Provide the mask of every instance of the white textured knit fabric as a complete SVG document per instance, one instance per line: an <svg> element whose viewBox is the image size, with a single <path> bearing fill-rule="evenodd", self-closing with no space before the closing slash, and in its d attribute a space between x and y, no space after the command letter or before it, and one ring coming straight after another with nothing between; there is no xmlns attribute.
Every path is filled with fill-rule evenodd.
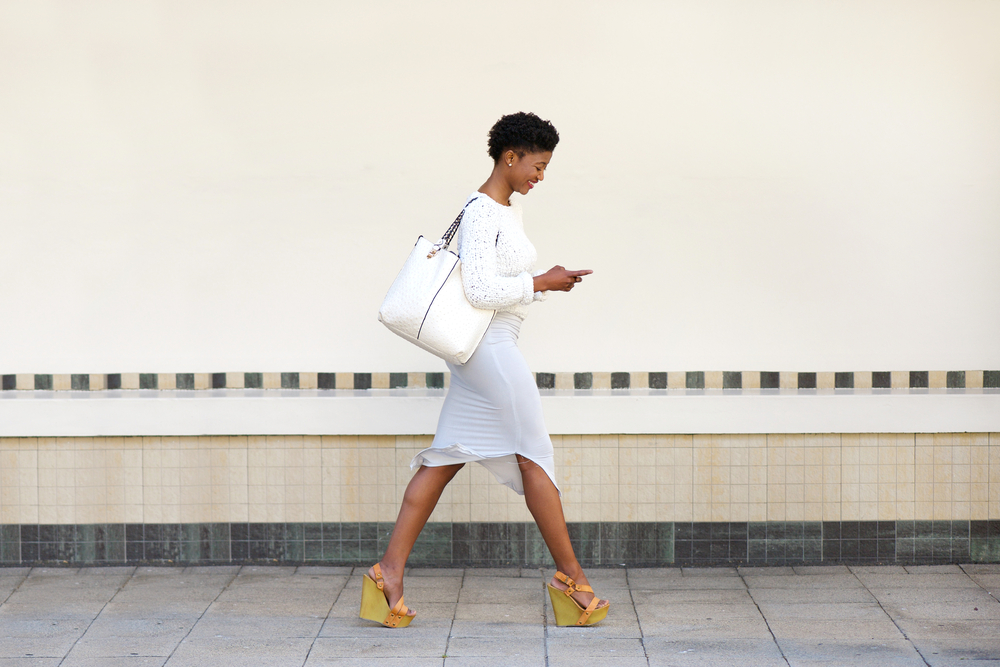
<svg viewBox="0 0 1000 667"><path fill-rule="evenodd" d="M462 277L468 299L474 307L512 313L524 320L529 305L534 301L544 299L544 293L533 291L533 281L537 252L524 232L520 202L512 198L510 206L501 205L484 193L474 191L466 201L475 200L467 206L456 237L456 251L462 260Z"/></svg>

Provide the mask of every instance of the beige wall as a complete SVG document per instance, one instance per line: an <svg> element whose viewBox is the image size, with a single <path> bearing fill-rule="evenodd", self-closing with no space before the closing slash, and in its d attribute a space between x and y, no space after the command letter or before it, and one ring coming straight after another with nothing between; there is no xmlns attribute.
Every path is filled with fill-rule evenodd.
<svg viewBox="0 0 1000 667"><path fill-rule="evenodd" d="M997 368L1000 364L997 249L1000 245L999 3L956 0L913 2L652 2L596 3L18 2L0 0L0 271L0 373L442 370L444 365L391 335L374 319L378 304L417 234L437 235L488 173L484 133L500 114L529 108L554 121L564 137L547 178L525 201L526 224L544 266L560 263L597 271L579 290L533 307L522 344L533 368L545 371L756 369L809 370Z"/></svg>
<svg viewBox="0 0 1000 667"><path fill-rule="evenodd" d="M619 522L650 521L797 521L1000 520L1000 433L920 434L601 435L553 436L556 469L567 520ZM0 524L394 521L411 473L408 466L413 456L432 442L428 436L236 436L228 437L64 438L0 438ZM448 522L531 521L522 498L498 483L481 465L468 465L448 487L430 520Z"/></svg>

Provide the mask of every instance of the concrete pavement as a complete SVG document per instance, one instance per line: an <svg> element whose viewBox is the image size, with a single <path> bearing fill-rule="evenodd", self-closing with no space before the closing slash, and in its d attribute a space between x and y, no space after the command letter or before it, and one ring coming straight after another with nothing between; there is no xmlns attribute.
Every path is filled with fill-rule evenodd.
<svg viewBox="0 0 1000 667"><path fill-rule="evenodd" d="M543 584L552 573L525 569L413 569L406 581L406 600L419 614L409 629L389 630L357 618L363 568L254 566L65 568L0 568L0 667L173 667L366 665L454 667L491 664L507 667L599 664L603 667L659 667L697 665L781 666L838 665L1000 667L1000 565L671 569L595 569L587 572L598 594L613 601L608 619L594 628L556 628Z"/></svg>

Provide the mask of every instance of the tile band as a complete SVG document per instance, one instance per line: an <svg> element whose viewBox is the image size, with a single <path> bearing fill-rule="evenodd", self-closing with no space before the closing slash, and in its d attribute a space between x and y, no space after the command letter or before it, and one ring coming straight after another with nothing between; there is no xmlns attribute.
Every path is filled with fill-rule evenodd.
<svg viewBox="0 0 1000 667"><path fill-rule="evenodd" d="M634 389L716 389L731 390L754 389L957 389L1000 388L1000 371L877 371L831 372L727 371L534 373L539 389L575 390ZM220 372L216 373L123 373L101 374L3 374L0 388L5 391L193 390L224 389L345 389L352 390L418 388L444 388L449 385L450 373L382 373Z"/></svg>
<svg viewBox="0 0 1000 667"><path fill-rule="evenodd" d="M670 522L576 522L568 524L575 551L584 566L665 566L841 564L933 564L1000 561L1000 521L976 521L718 522L714 523ZM271 523L0 525L0 565L66 564L75 565L138 563L205 564L267 562L365 565L382 555L392 530L392 523L351 522L347 523ZM409 564L433 566L552 566L551 558L534 523L455 523L428 523L415 546Z"/></svg>

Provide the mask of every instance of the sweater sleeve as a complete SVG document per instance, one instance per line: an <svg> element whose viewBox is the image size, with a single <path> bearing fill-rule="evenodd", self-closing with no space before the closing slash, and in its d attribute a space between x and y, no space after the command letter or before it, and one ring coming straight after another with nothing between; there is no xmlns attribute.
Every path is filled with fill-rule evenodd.
<svg viewBox="0 0 1000 667"><path fill-rule="evenodd" d="M498 275L496 241L499 231L499 219L474 203L467 210L462 222L462 242L460 252L462 264L462 277L467 298L474 307L485 309L499 309L518 304L530 305L535 298L532 275L528 272L509 277Z"/></svg>
<svg viewBox="0 0 1000 667"><path fill-rule="evenodd" d="M533 301L545 301L547 296L546 292L538 291L533 293ZM540 270L534 271L533 277L536 277L545 273L547 271Z"/></svg>

